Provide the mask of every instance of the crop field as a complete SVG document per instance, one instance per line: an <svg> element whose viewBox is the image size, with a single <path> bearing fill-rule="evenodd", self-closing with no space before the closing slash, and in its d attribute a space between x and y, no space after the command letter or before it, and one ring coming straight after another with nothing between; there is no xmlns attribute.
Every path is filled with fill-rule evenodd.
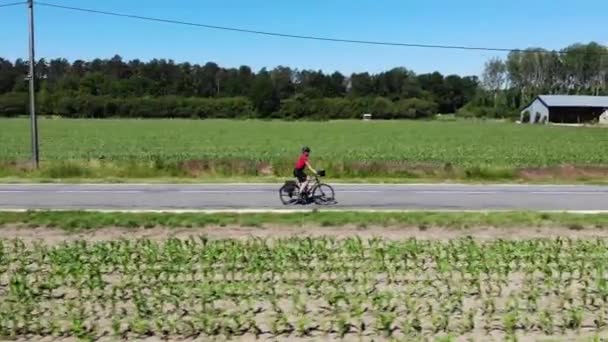
<svg viewBox="0 0 608 342"><path fill-rule="evenodd" d="M289 175L294 161L302 144L312 146L314 166L326 168L332 177L434 177L460 171L471 177L494 172L496 177L514 177L513 170L525 168L550 167L559 165L604 166L608 164L608 154L604 153L608 142L606 130L597 128L546 127L500 123L464 122L423 122L403 121L381 122L340 121L332 122L236 121L222 120L88 120L42 119L40 123L41 156L49 177L94 176L97 171L118 177L182 176L232 176ZM30 152L29 123L26 119L0 119L0 162L6 164L27 161Z"/></svg>
<svg viewBox="0 0 608 342"><path fill-rule="evenodd" d="M0 241L0 335L5 339L35 340L44 338L98 340L141 339L232 340L338 340L473 340L477 341L516 340L525 341L548 337L553 341L590 340L606 336L608 320L608 241L604 239L552 239L479 241L469 238L446 240L396 240L318 237L215 239L199 236L186 239L169 238L161 241L144 238L111 240L74 240L48 244L19 239Z"/></svg>

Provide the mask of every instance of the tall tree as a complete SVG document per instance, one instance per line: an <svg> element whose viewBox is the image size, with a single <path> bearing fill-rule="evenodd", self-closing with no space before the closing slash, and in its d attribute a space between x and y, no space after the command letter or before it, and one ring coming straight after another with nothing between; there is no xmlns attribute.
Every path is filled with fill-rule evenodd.
<svg viewBox="0 0 608 342"><path fill-rule="evenodd" d="M273 85L270 73L264 69L262 69L253 82L250 94L250 98L254 106L263 117L268 117L279 108L280 100L276 91Z"/></svg>
<svg viewBox="0 0 608 342"><path fill-rule="evenodd" d="M353 96L372 96L375 92L372 78L369 73L365 72L366 73L355 73L351 75L350 80L350 91Z"/></svg>
<svg viewBox="0 0 608 342"><path fill-rule="evenodd" d="M10 91L14 88L16 80L18 76L18 71L14 67L12 63L6 59L0 58L0 94L5 93Z"/></svg>
<svg viewBox="0 0 608 342"><path fill-rule="evenodd" d="M295 92L294 77L294 73L291 68L288 67L278 66L270 72L270 77L272 81L274 87L280 99L285 99L291 97Z"/></svg>
<svg viewBox="0 0 608 342"><path fill-rule="evenodd" d="M498 58L493 58L486 62L482 78L482 83L485 89L486 89L492 93L494 106L497 106L497 101L499 93L505 85L506 77L506 66L502 59Z"/></svg>

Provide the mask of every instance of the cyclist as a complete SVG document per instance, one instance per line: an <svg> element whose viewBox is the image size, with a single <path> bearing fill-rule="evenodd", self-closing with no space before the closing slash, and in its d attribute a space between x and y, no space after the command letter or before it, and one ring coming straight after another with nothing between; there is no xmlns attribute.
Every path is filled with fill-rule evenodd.
<svg viewBox="0 0 608 342"><path fill-rule="evenodd" d="M317 174L316 170L312 167L309 161L310 149L308 146L303 146L301 154L295 165L293 174L297 178L299 185L300 193L305 195L309 183L309 179L305 172L304 172L307 167L313 174Z"/></svg>

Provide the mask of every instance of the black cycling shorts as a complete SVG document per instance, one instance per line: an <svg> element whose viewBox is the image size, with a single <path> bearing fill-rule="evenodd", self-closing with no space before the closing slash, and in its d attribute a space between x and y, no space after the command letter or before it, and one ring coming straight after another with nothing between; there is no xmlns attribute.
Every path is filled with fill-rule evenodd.
<svg viewBox="0 0 608 342"><path fill-rule="evenodd" d="M298 180L301 183L305 182L307 178L307 176L304 171L304 169L299 169L295 168L293 173L294 175Z"/></svg>

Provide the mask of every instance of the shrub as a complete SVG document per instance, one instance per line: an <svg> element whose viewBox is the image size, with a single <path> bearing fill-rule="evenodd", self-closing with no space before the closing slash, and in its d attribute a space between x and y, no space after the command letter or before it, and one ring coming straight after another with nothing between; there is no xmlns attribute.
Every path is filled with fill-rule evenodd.
<svg viewBox="0 0 608 342"><path fill-rule="evenodd" d="M7 93L0 96L0 116L8 117L26 114L28 111L28 97L27 93Z"/></svg>

